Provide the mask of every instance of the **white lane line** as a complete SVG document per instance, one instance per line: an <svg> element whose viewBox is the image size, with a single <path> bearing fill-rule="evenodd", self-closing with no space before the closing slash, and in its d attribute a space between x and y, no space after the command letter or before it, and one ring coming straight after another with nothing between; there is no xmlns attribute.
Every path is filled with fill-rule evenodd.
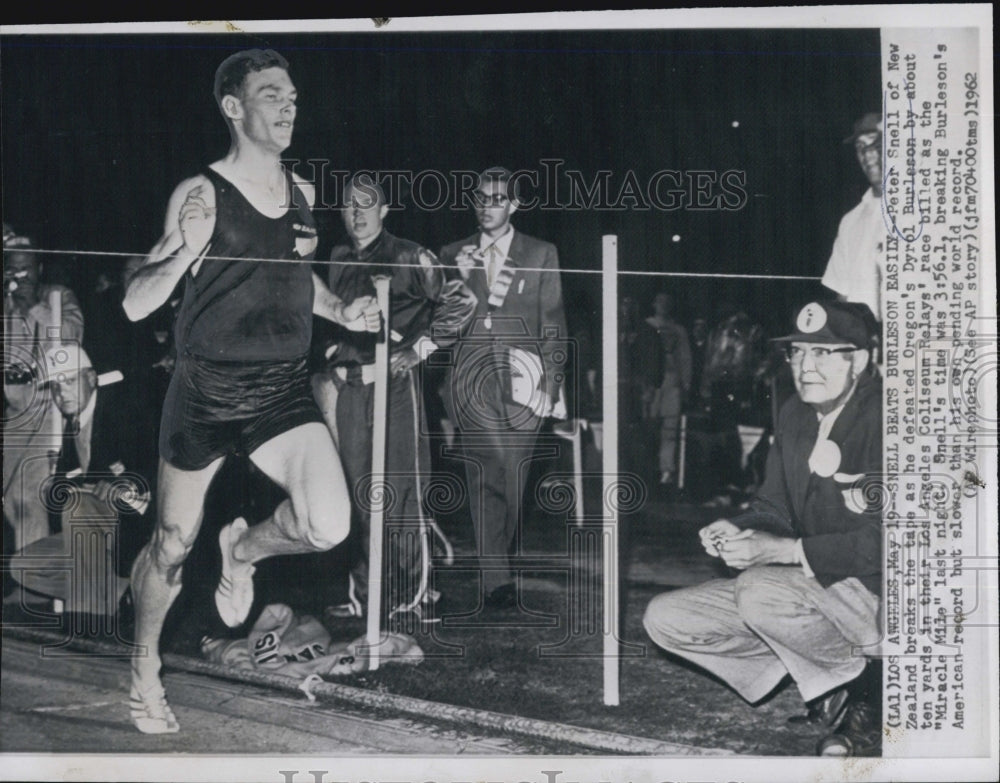
<svg viewBox="0 0 1000 783"><path fill-rule="evenodd" d="M44 706L31 708L26 711L33 712L42 712L40 713L70 711L123 704L123 700L117 699L116 700L65 705Z"/></svg>

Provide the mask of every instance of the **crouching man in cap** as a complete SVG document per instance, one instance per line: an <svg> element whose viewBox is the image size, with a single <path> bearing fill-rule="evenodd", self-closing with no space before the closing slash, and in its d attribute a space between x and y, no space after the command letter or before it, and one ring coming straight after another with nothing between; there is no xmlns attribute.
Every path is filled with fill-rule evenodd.
<svg viewBox="0 0 1000 783"><path fill-rule="evenodd" d="M881 381L869 366L876 325L870 309L861 304L833 301L807 304L796 317L796 332L776 340L784 345L797 393L780 410L763 484L747 510L734 518L717 520L699 531L706 552L741 574L662 594L650 601L643 624L655 644L695 663L724 680L751 704L763 699L788 674L794 679L810 713L791 719L818 723L836 731L819 742L820 755L877 755L879 751L881 690L878 676L866 670L865 648L878 642L882 561L880 509L873 502L879 494L875 484L882 470Z"/></svg>

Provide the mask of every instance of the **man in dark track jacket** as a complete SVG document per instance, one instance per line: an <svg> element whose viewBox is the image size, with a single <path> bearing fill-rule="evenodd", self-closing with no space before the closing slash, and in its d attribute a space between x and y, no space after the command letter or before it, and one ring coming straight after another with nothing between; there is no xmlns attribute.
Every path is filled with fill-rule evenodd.
<svg viewBox="0 0 1000 783"><path fill-rule="evenodd" d="M389 209L383 191L368 174L358 174L345 187L342 217L351 242L336 246L332 251L328 281L331 291L343 297L375 296L373 276L384 275L391 277L389 312L390 373L387 427L387 473L391 488L387 519L400 535L386 535L391 573L387 573L390 612L411 611L423 620L434 616L428 605L435 594L429 587L429 534L433 521L425 518L421 497L430 473L430 458L425 427L421 426L423 403L418 367L434 350L452 345L475 310L475 298L461 281L446 281L444 269L434 254L414 242L393 236L382 226ZM367 561L370 515L364 496L365 483L372 470L372 445L375 333L358 333L337 329L323 349L327 370L314 379L313 388L328 423L334 411L334 433L349 484L355 487L349 547L353 590L347 591L347 601L334 593L326 612L334 617L359 616L367 593ZM341 559L342 552L334 549L329 557L333 567Z"/></svg>
<svg viewBox="0 0 1000 783"><path fill-rule="evenodd" d="M882 560L878 481L882 466L881 381L869 368L876 322L866 305L840 302L812 302L799 311L795 333L782 338L797 392L781 409L763 484L746 512L730 520L718 520L699 531L704 550L741 572L736 578L722 579L656 596L647 608L644 624L652 640L665 649L693 661L726 681L751 704L761 700L789 673L817 719L831 726L839 722L849 701L864 706L865 658L860 649L878 642Z"/></svg>

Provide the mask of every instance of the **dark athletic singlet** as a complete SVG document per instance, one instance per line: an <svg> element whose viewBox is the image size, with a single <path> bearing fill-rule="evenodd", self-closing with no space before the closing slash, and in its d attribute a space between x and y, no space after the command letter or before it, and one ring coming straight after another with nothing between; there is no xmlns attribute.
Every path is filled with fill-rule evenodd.
<svg viewBox="0 0 1000 783"><path fill-rule="evenodd" d="M187 272L184 294L175 329L177 352L210 360L249 362L293 359L307 353L311 339L312 323L313 283L310 263L317 243L315 223L306 199L286 172L292 195L292 208L276 219L261 214L232 183L208 167L204 173L215 189L216 221L208 249L197 275ZM233 258L303 260L299 263L228 260Z"/></svg>

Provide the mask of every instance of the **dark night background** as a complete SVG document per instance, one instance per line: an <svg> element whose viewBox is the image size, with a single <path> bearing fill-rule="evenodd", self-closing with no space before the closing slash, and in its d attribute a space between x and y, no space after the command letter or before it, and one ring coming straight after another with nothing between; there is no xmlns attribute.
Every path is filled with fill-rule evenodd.
<svg viewBox="0 0 1000 783"><path fill-rule="evenodd" d="M4 36L2 52L3 219L45 248L76 251L74 256L49 258L48 266L83 288L97 265L86 250L144 254L160 235L167 197L178 181L227 152L228 135L211 93L213 70L227 54L248 47L274 47L288 58L300 95L294 142L286 158L329 160L332 169L482 169L491 165L540 170L542 158L560 158L590 181L599 169L610 169L613 194L631 169L642 183L660 169L746 171L747 204L740 210L525 211L514 217L518 229L557 243L563 268L600 269L600 235L618 233L621 269L820 276L840 219L866 188L851 149L841 143L857 116L880 105L879 33L868 30L703 30L444 33ZM797 304L822 292L818 283L719 281L667 278L661 285L675 292L683 321L731 302L743 306L773 333L784 330ZM388 229L437 249L475 229L470 211L423 211L413 206L388 218ZM571 321L599 311L598 276L563 274ZM322 254L343 234L338 214L328 210L317 215L323 233ZM621 284L648 299L661 282L634 276Z"/></svg>

